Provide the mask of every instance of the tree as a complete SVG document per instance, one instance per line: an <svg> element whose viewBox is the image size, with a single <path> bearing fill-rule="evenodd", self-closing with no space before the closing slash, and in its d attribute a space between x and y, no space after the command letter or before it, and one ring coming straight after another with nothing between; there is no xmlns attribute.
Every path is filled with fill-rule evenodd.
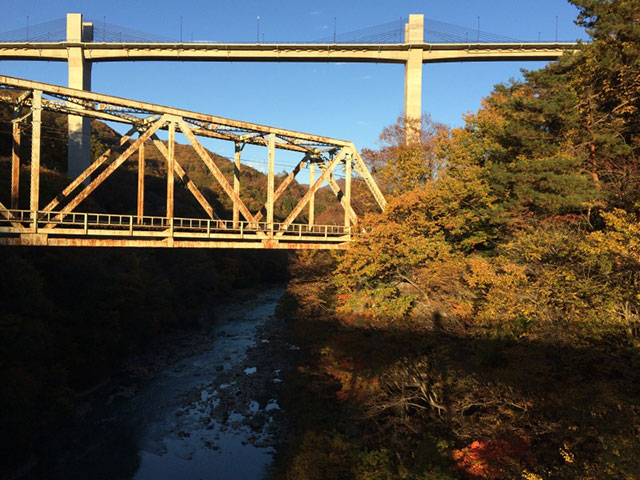
<svg viewBox="0 0 640 480"><path fill-rule="evenodd" d="M439 134L447 131L447 127L442 124L432 121L428 115L424 115L420 120L407 120L403 117L399 117L396 123L384 128L379 138L379 150L363 149L362 154L375 176L381 189L386 193L397 194L408 190L437 177L443 166L434 152L434 141ZM418 131L419 141L407 143L406 134L407 130Z"/></svg>
<svg viewBox="0 0 640 480"><path fill-rule="evenodd" d="M570 73L567 86L575 91L578 100L577 109L582 119L582 130L576 135L578 142L587 147L590 162L613 206L628 210L639 207L640 199L640 106L640 5L636 0L570 0L581 10L576 23L586 28L594 41L566 63Z"/></svg>

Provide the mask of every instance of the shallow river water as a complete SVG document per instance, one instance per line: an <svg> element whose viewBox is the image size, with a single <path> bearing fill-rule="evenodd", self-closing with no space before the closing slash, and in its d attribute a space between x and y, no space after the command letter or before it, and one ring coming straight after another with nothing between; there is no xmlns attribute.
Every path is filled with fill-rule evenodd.
<svg viewBox="0 0 640 480"><path fill-rule="evenodd" d="M229 301L215 312L216 326L206 337L207 344L201 352L163 367L143 384L121 385L110 395L105 395L83 419L82 433L76 436L75 445L60 446L59 464L49 470L47 477L53 479L159 480L164 479L203 480L262 479L272 458L274 444L284 436L286 417L278 406L276 397L282 371L286 369L292 351L296 348L282 339L274 311L283 287L265 289L243 300Z"/></svg>

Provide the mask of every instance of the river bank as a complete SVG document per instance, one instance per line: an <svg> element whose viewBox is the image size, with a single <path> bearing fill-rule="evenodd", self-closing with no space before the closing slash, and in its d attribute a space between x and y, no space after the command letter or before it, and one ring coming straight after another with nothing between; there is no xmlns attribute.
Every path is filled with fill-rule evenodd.
<svg viewBox="0 0 640 480"><path fill-rule="evenodd" d="M296 347L288 344L282 335L283 325L273 314L284 286L236 291L221 303L204 313L199 321L203 327L199 332L171 335L158 342L146 353L129 358L123 365L121 372L95 391L86 395L80 418L81 427L72 433L65 432L63 441L24 478L72 479L219 478L263 478L275 448L287 434L286 416L277 403L281 379L290 364Z"/></svg>

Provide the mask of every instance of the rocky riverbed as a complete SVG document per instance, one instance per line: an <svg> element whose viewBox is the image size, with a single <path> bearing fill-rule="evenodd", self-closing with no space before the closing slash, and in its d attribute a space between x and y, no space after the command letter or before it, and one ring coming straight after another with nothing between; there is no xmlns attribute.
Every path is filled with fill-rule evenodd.
<svg viewBox="0 0 640 480"><path fill-rule="evenodd" d="M283 287L270 287L230 298L207 313L216 318L215 326L208 331L166 339L167 346L129 360L121 377L111 381L97 392L87 395L87 404L82 414L82 431L66 444L60 446L54 463L37 467L32 478L41 478L44 468L48 479L193 479L258 479L264 477L276 446L285 439L288 427L286 413L281 410L277 400L282 377L291 364L296 348L283 337L283 321L273 315Z"/></svg>

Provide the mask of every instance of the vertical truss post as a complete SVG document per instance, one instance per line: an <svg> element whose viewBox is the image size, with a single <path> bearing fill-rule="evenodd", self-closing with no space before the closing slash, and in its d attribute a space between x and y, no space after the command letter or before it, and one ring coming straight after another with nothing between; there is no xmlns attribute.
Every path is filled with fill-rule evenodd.
<svg viewBox="0 0 640 480"><path fill-rule="evenodd" d="M224 191L230 198L238 203L240 212L249 223L256 224L255 217L251 214L242 200L237 196L228 182L222 173L213 161L208 153L200 143L187 123L181 118L177 116L177 121L182 132L187 138L190 143L203 162L218 182Z"/></svg>
<svg viewBox="0 0 640 480"><path fill-rule="evenodd" d="M37 232L37 213L39 206L39 179L40 167L41 133L42 96L42 90L34 90L32 101L32 136L31 159L30 200L30 209L33 216L33 229Z"/></svg>
<svg viewBox="0 0 640 480"><path fill-rule="evenodd" d="M300 213L307 205L311 196L315 194L315 193L326 180L333 170L344 157L346 150L345 148L341 148L337 155L327 164L318 180L315 181L308 191L293 209L286 219L282 223L281 228L283 231L279 233L279 237L283 235L285 230L287 229Z"/></svg>
<svg viewBox="0 0 640 480"><path fill-rule="evenodd" d="M309 213L308 218L310 230L311 230L314 224L315 220L314 215L315 217L315 194L312 194L309 201ZM311 188L315 181L315 164L311 161L309 165L309 188Z"/></svg>
<svg viewBox="0 0 640 480"><path fill-rule="evenodd" d="M275 181L274 177L275 173L275 133L270 133L268 139L268 174L267 197L267 221L269 232L273 235L274 211L274 195Z"/></svg>
<svg viewBox="0 0 640 480"><path fill-rule="evenodd" d="M175 158L175 129L176 125L175 121L171 118L169 125L168 151L167 166L167 193L166 216L167 218L172 219L174 215L174 174L175 164L174 166Z"/></svg>
<svg viewBox="0 0 640 480"><path fill-rule="evenodd" d="M11 209L19 209L19 188L20 166L20 145L21 135L20 124L18 121L14 121L12 127L12 136L13 140L12 145L12 157L11 180Z"/></svg>
<svg viewBox="0 0 640 480"><path fill-rule="evenodd" d="M348 154L345 158L345 200L344 211L345 209L344 224L345 228L349 227L351 223L350 213L351 209L351 187L352 165L352 155Z"/></svg>
<svg viewBox="0 0 640 480"><path fill-rule="evenodd" d="M144 212L144 182L145 160L145 146L143 142L138 149L138 171L137 194L137 220L140 225Z"/></svg>
<svg viewBox="0 0 640 480"><path fill-rule="evenodd" d="M239 199L240 187L240 169L241 165L240 161L242 149L244 148L244 144L239 142L235 142L234 165L234 178L233 189L235 193ZM234 198L233 203L233 228L238 228L239 222L239 215L240 215L238 202Z"/></svg>

